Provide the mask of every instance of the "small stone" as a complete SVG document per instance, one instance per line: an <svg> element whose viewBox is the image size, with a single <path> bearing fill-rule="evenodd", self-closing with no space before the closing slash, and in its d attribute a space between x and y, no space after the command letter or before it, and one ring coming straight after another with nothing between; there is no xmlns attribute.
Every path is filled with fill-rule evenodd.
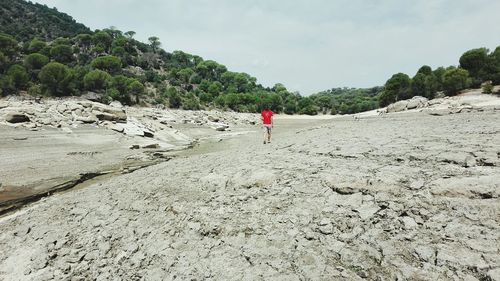
<svg viewBox="0 0 500 281"><path fill-rule="evenodd" d="M401 220L403 224L405 229L413 229L418 227L418 225L414 219L410 217L406 216L402 218L401 219Z"/></svg>
<svg viewBox="0 0 500 281"><path fill-rule="evenodd" d="M419 179L414 181L409 185L410 190L411 189L414 190L418 190L424 187L425 183L423 179Z"/></svg>
<svg viewBox="0 0 500 281"><path fill-rule="evenodd" d="M159 149L160 147L161 146L157 143L153 143L155 144L150 144L142 146L143 149Z"/></svg>

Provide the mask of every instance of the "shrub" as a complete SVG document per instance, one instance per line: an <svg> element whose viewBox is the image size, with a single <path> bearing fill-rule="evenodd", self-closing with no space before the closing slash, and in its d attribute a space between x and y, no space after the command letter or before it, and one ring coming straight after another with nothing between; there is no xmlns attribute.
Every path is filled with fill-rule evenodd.
<svg viewBox="0 0 500 281"><path fill-rule="evenodd" d="M24 65L30 70L38 70L40 69L48 63L49 63L49 58L39 53L34 53L27 56L26 57L24 61Z"/></svg>
<svg viewBox="0 0 500 281"><path fill-rule="evenodd" d="M9 69L7 73L11 78L12 76L12 81L14 85L17 89L24 89L28 81L28 76L26 70L23 66L19 65L15 64L17 65L12 65Z"/></svg>
<svg viewBox="0 0 500 281"><path fill-rule="evenodd" d="M183 109L188 110L200 110L201 108L201 107L197 99L193 97L190 97L183 102L182 107Z"/></svg>
<svg viewBox="0 0 500 281"><path fill-rule="evenodd" d="M140 102L140 98L144 93L145 89L143 84L137 80L133 79L129 85L128 86L128 92L136 98L136 103L138 103Z"/></svg>
<svg viewBox="0 0 500 281"><path fill-rule="evenodd" d="M486 94L491 94L493 91L493 86L492 81L487 81L482 84L482 92Z"/></svg>
<svg viewBox="0 0 500 281"><path fill-rule="evenodd" d="M69 71L67 67L60 63L55 62L51 62L44 66L41 70L38 76L45 90L47 90L49 94L60 95L64 94L64 90L66 89L67 83L67 79L69 75Z"/></svg>
<svg viewBox="0 0 500 281"><path fill-rule="evenodd" d="M84 85L87 90L102 90L107 88L109 83L111 79L111 77L107 72L100 70L94 70L87 73L84 77Z"/></svg>
<svg viewBox="0 0 500 281"><path fill-rule="evenodd" d="M460 68L450 68L444 73L443 78L443 87L447 95L451 96L452 95L456 95L459 91L464 89L468 87L469 83L469 75L467 70Z"/></svg>
<svg viewBox="0 0 500 281"><path fill-rule="evenodd" d="M72 61L73 55L73 51L70 45L57 45L53 47L52 47L50 51L50 54L53 59L58 62L63 63L67 63Z"/></svg>
<svg viewBox="0 0 500 281"><path fill-rule="evenodd" d="M14 84L12 80L12 77L8 75L0 75L0 94L3 96L5 96L14 92L15 89Z"/></svg>
<svg viewBox="0 0 500 281"><path fill-rule="evenodd" d="M181 98L178 92L175 88L172 87L167 90L167 94L170 108L178 108L181 106L182 102Z"/></svg>
<svg viewBox="0 0 500 281"><path fill-rule="evenodd" d="M96 68L97 69L106 71L110 73L116 73L122 70L121 69L122 64L120 58L113 56L108 55L110 56L102 56L95 59L91 62L92 67Z"/></svg>

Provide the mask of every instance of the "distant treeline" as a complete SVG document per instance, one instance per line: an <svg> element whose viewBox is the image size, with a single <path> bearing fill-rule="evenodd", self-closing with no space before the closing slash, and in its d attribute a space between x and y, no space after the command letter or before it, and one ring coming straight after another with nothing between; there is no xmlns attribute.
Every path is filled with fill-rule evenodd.
<svg viewBox="0 0 500 281"><path fill-rule="evenodd" d="M455 95L462 90L470 87L477 88L485 83L484 91L487 93L492 89L491 85L496 85L500 84L500 45L492 52L485 48L472 49L464 53L459 60L459 67L451 66L445 68L440 66L433 71L430 66L425 65L421 67L413 78L403 73L394 74L385 84L384 89L379 96L380 106L385 106L398 100L408 99L414 96L423 96L431 99L435 97L436 93L441 92L449 96Z"/></svg>

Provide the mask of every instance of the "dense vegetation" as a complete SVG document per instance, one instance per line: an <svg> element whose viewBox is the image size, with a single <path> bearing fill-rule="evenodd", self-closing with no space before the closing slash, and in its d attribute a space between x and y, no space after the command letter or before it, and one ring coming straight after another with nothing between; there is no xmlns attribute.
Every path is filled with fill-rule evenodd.
<svg viewBox="0 0 500 281"><path fill-rule="evenodd" d="M396 101L410 98L414 96L423 96L431 99L435 97L436 93L441 92L449 96L455 95L465 88L472 87L477 88L485 83L491 86L500 84L500 45L492 52L485 48L480 48L469 50L462 55L459 60L459 67L451 66L446 68L442 67L432 70L431 67L425 65L421 67L413 78L403 73L394 74L385 84L384 89L379 96L380 106L385 106Z"/></svg>
<svg viewBox="0 0 500 281"><path fill-rule="evenodd" d="M314 102L319 111L325 114L351 114L375 109L379 107L378 97L383 89L382 87L374 87L366 89L354 88L335 88L315 94L310 97Z"/></svg>
<svg viewBox="0 0 500 281"><path fill-rule="evenodd" d="M0 3L0 32L10 34L14 36L16 40L22 41L26 42L36 37L46 40L52 40L61 37L70 37L80 33L90 33L90 29L82 24L78 23L70 16L60 12L53 8L49 8L45 5L17 0L2 0Z"/></svg>
<svg viewBox="0 0 500 281"><path fill-rule="evenodd" d="M125 104L162 105L190 110L214 107L242 112L258 112L264 107L269 107L274 111L289 114L350 114L373 109L387 105L398 100L410 98L417 95L432 98L441 91L451 96L470 86L478 86L488 80L495 84L500 84L500 47L491 52L484 48L467 51L460 59L460 67L440 67L434 70L427 66L421 67L413 78L401 73L394 74L383 86L365 89L347 88L336 88L305 97L289 91L281 84L265 87L257 83L256 78L244 73L230 71L222 64L180 51L168 52L162 49L160 39L154 35L150 37L147 44L134 39L135 31L123 32L114 28L92 31L75 21L69 16L42 5L16 0L6 0L0 4L1 12L0 55L0 95L8 95L24 91L33 95L64 96L85 94L89 92L97 93L103 101L117 100Z"/></svg>
<svg viewBox="0 0 500 281"><path fill-rule="evenodd" d="M159 38L150 36L148 45L133 39L134 31L124 32L110 28L89 33L79 34L70 38L61 37L51 41L45 41L36 38L25 42L20 42L8 34L0 34L0 91L2 95L13 94L21 90L36 95L64 96L85 94L89 91L101 94L103 101L118 100L126 104L163 104L172 108L195 109L206 107L215 107L245 112L257 112L266 106L277 112L283 112L285 105L288 113L302 112L302 96L290 92L280 83L269 89L256 83L256 79L248 74L228 71L225 66L213 61L179 51L169 53L160 48L161 44Z"/></svg>

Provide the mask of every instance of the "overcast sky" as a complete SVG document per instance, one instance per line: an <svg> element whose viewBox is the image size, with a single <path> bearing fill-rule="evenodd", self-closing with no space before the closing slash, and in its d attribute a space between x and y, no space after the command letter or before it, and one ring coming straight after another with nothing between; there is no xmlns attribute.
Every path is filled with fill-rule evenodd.
<svg viewBox="0 0 500 281"><path fill-rule="evenodd" d="M136 38L147 43L148 36L157 35L167 51L180 50L214 60L227 66L229 70L249 73L265 86L282 83L289 89L306 95L334 87L369 87L383 84L394 73L403 72L413 76L421 65L439 66L457 65L459 56L468 49L482 47L493 49L500 44L500 0L234 0L34 0L73 16L78 21L96 30L113 26L123 31L133 30L137 32Z"/></svg>

